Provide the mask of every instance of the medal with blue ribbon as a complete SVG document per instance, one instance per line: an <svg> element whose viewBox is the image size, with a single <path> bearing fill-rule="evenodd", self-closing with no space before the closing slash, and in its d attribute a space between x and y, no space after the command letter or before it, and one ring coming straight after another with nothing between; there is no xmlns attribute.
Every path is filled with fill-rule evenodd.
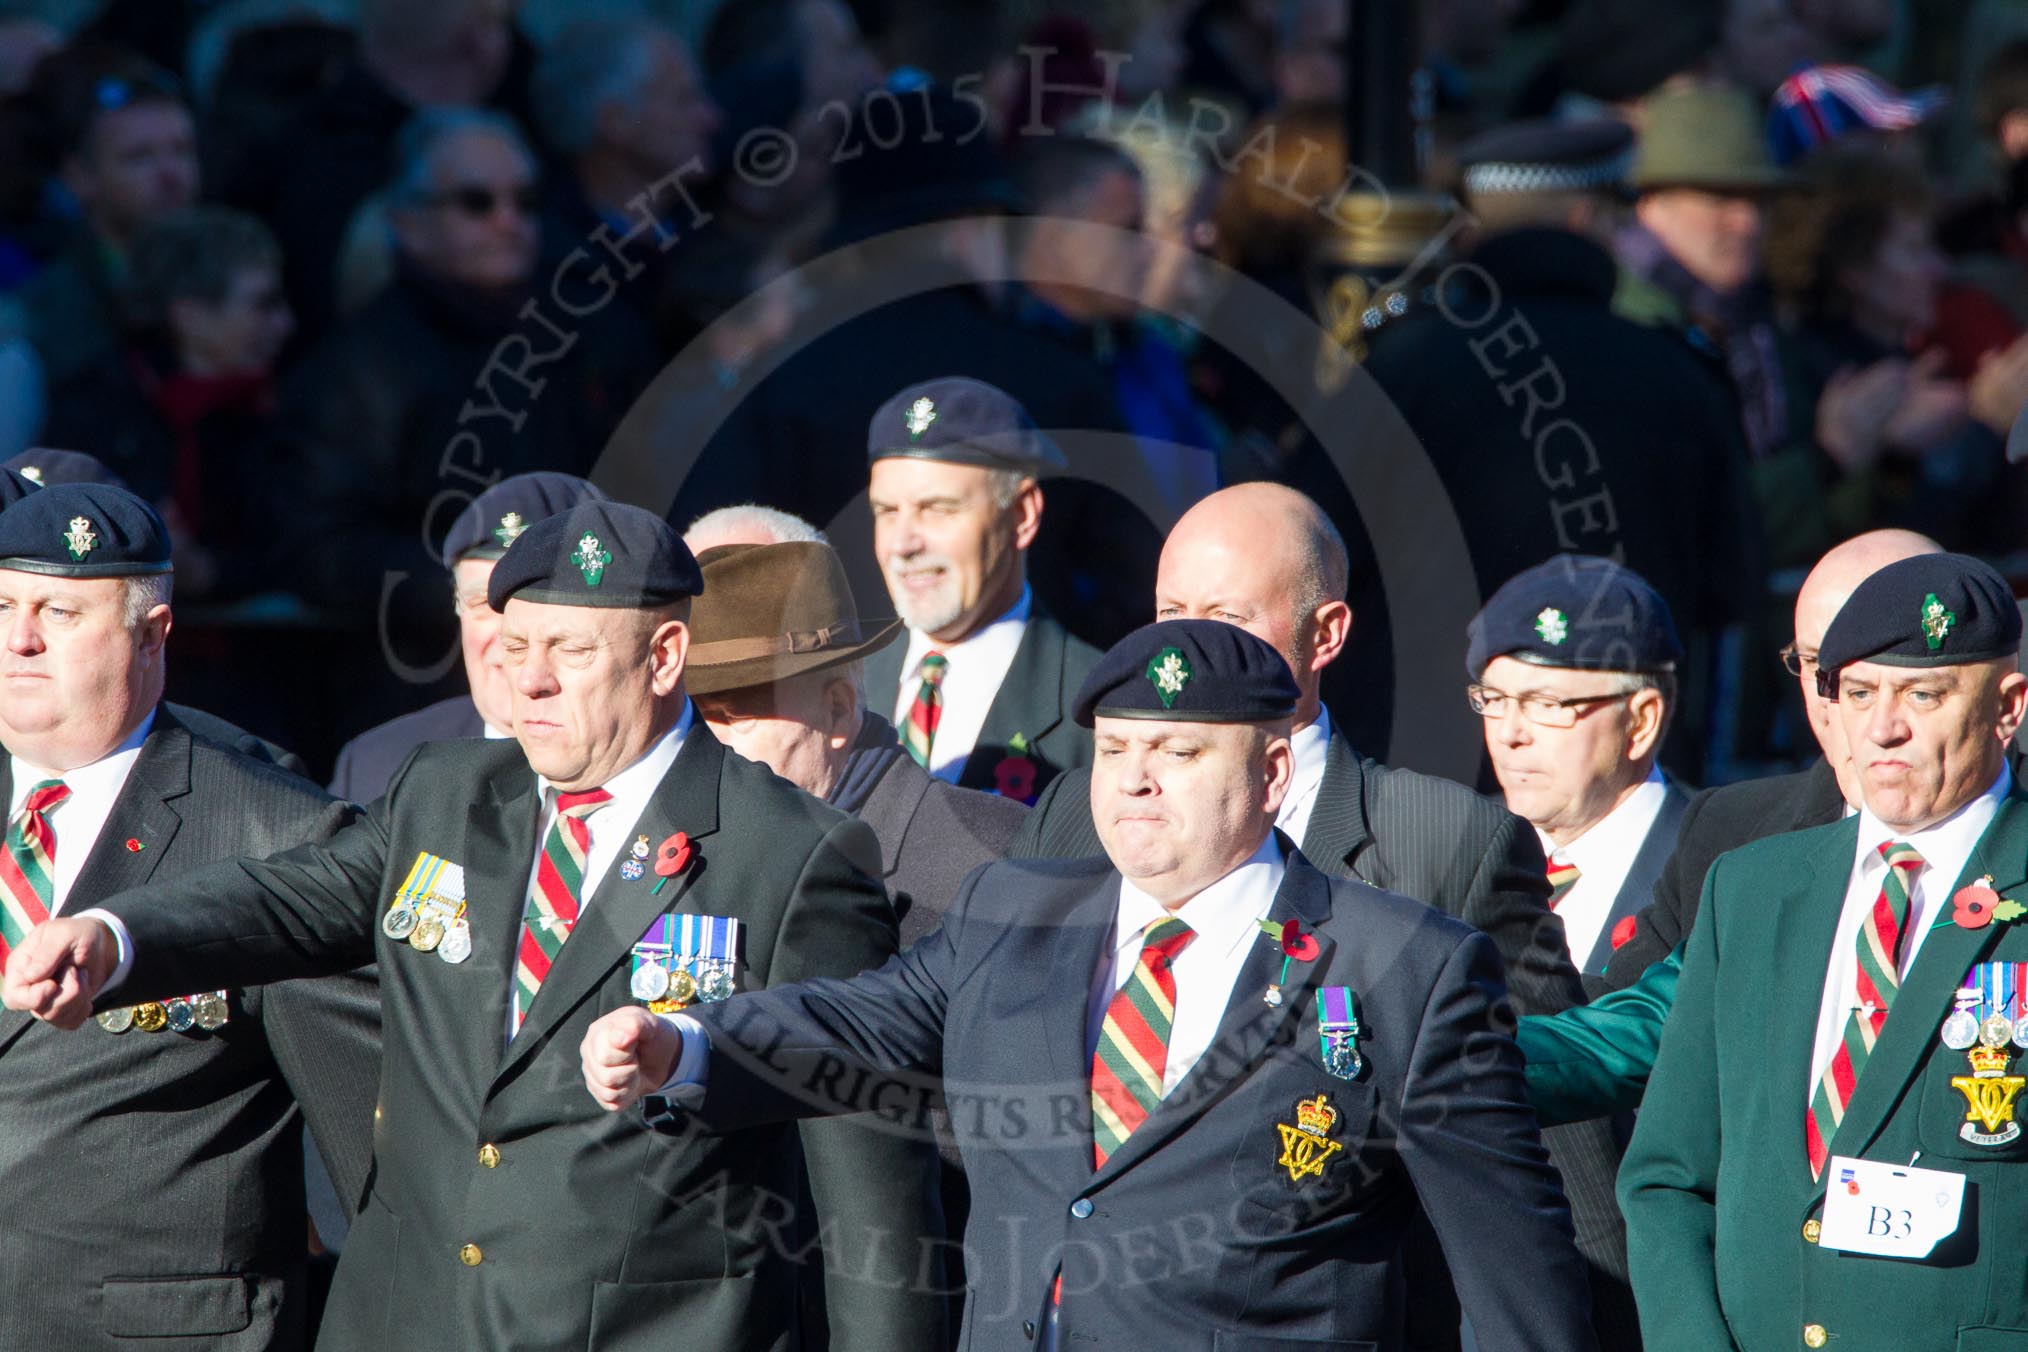
<svg viewBox="0 0 2028 1352"><path fill-rule="evenodd" d="M631 963L630 990L634 998L647 1002L653 1012L664 1013L673 1012L682 1005L668 1000L672 976L670 966L675 946L674 917L666 914L656 918L632 950Z"/></svg>
<svg viewBox="0 0 2028 1352"><path fill-rule="evenodd" d="M674 918L678 923L676 945L677 963L682 978L672 977L672 995L679 989L688 988L683 1000L700 999L713 1002L725 999L735 991L734 969L738 948L740 921L720 916L683 915Z"/></svg>
<svg viewBox="0 0 2028 1352"><path fill-rule="evenodd" d="M1324 1068L1335 1077L1349 1080L1358 1077L1363 1067L1363 1060L1358 1050L1358 1037L1361 1029L1356 1010L1356 999L1348 986L1321 987L1317 994L1317 1004L1321 1057Z"/></svg>

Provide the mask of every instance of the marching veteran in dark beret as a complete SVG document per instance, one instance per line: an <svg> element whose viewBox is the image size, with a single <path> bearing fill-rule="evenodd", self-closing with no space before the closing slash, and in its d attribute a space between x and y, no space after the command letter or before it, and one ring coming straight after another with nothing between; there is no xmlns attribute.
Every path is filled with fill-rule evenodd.
<svg viewBox="0 0 2028 1352"><path fill-rule="evenodd" d="M11 1012L0 1023L0 1345L106 1352L139 1344L285 1352L309 1347L306 1217L299 1162L307 1119L349 1205L365 1186L379 1061L373 985L349 975L264 989L243 978L199 981L106 1008L97 1022L73 1037ZM207 736L196 713L161 702L172 629L170 535L150 505L116 486L75 484L34 490L0 514L0 746L0 801L7 803L6 850L0 857L0 956L75 918L136 884L175 886L220 860L327 838L352 815L309 783Z"/></svg>
<svg viewBox="0 0 2028 1352"><path fill-rule="evenodd" d="M980 380L951 376L907 387L882 406L869 424L868 448L875 554L896 612L906 624L906 640L876 654L868 661L868 687L874 709L889 713L911 758L939 779L1030 803L1057 773L1090 762L1090 735L1068 718L1069 702L1099 655L1038 605L1028 584L1026 556L1041 527L1045 499L1038 480L1067 470L1065 455L1009 394Z"/></svg>
<svg viewBox="0 0 2028 1352"><path fill-rule="evenodd" d="M1823 635L1818 679L1848 742L1861 809L1833 824L1762 840L1720 857L1710 870L1646 1098L1620 1177L1634 1284L1650 1349L1844 1348L1845 1352L1957 1352L2018 1346L2028 1330L2028 1296L2019 1279L2028 1251L2012 1202L2028 1179L2028 1142L2018 1119L2028 1027L2021 1003L2028 957L2028 804L2012 786L2005 753L2028 705L2028 678L2016 673L2022 621L2006 582L1982 561L1932 553L1885 566L1858 585Z"/></svg>
<svg viewBox="0 0 2028 1352"><path fill-rule="evenodd" d="M794 1345L799 1269L781 1235L798 1230L795 1200L806 1167L828 1248L857 1260L825 1275L833 1348L930 1347L942 1336L942 1304L909 1285L938 1229L932 1168L905 1174L866 1149L856 1123L763 1127L727 1135L658 1132L636 1115L605 1115L578 1088L577 1047L596 1017L641 999L667 1008L812 976L848 976L893 954L897 931L871 831L724 749L696 719L682 685L698 566L671 527L641 508L591 500L544 519L509 545L488 580L513 690L513 740L421 744L365 816L324 843L261 860L245 858L110 898L93 917L56 919L15 950L8 1000L59 1026L77 1026L92 1008L380 964L385 1040L372 1184L339 1265L319 1345L331 1350L665 1346L786 1350Z"/></svg>
<svg viewBox="0 0 2028 1352"><path fill-rule="evenodd" d="M630 1009L601 1018L583 1044L585 1082L598 1103L619 1111L644 1096L715 1129L826 1112L892 1108L908 1075L942 1072L974 1201L966 1243L972 1290L964 1345L979 1352L1042 1348L1402 1347L1401 1244L1417 1205L1428 1212L1451 1258L1465 1307L1486 1347L1590 1349L1585 1265L1524 1093L1518 1052L1501 1031L1505 994L1492 941L1425 905L1314 870L1273 826L1293 774L1289 732L1300 692L1284 660L1267 642L1221 621L1176 619L1139 629L1107 653L1078 693L1072 716L1096 733L1092 801L1106 858L988 864L971 875L940 930L876 973L760 993L669 1019ZM824 1081L813 1072L841 1060L854 1073Z"/></svg>
<svg viewBox="0 0 2028 1352"><path fill-rule="evenodd" d="M588 481L561 472L537 471L507 477L475 497L453 521L439 555L451 581L468 691L387 721L349 740L338 753L330 793L358 804L377 798L419 742L472 737L511 738L512 691L501 645L499 614L488 603L488 585L493 569L510 544L535 523L584 501L604 501L605 495Z"/></svg>

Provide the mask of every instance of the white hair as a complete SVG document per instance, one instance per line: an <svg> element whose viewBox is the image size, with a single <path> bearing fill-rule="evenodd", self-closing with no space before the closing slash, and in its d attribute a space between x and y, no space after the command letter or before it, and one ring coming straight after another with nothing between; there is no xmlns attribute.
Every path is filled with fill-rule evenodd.
<svg viewBox="0 0 2028 1352"><path fill-rule="evenodd" d="M824 533L805 519L783 510L755 503L746 503L711 510L696 518L683 533L685 544L694 554L718 545L737 544L829 543Z"/></svg>
<svg viewBox="0 0 2028 1352"><path fill-rule="evenodd" d="M130 631L140 628L154 607L170 605L172 593L172 576L168 573L142 575L130 575L124 578L123 599L123 622Z"/></svg>

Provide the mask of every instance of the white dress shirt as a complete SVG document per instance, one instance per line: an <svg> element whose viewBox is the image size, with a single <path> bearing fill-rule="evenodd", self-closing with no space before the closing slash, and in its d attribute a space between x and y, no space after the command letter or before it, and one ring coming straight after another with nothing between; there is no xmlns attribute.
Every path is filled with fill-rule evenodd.
<svg viewBox="0 0 2028 1352"><path fill-rule="evenodd" d="M693 720L693 707L687 701L678 722L638 759L601 785L612 799L584 818L590 835L579 903L580 916L589 908L600 882L631 842L640 815L678 756ZM522 895L523 907L534 888L543 849L557 814L557 794L550 782L538 775L537 782L543 805L536 847ZM519 986L515 974L509 971L510 995L505 1033L510 1041L514 1033L514 990ZM518 930L522 918L518 914L512 919ZM662 842L650 840L651 849Z"/></svg>
<svg viewBox="0 0 2028 1352"><path fill-rule="evenodd" d="M931 749L929 771L936 778L955 784L983 729L987 716L1020 646L1031 611L1031 592L1025 584L1019 598L1008 611L959 642L944 645L925 633L910 628L894 710L894 726L905 728L921 682L921 659L933 650L949 662L940 685L941 711Z"/></svg>
<svg viewBox="0 0 2028 1352"><path fill-rule="evenodd" d="M71 890L97 840L151 730L155 715L151 709L137 728L111 753L88 765L59 773L33 766L18 756L10 756L11 791L7 819L10 826L22 809L33 786L45 780L62 780L71 793L62 803L45 813L55 838L52 897L48 912L54 916L62 913Z"/></svg>
<svg viewBox="0 0 2028 1352"><path fill-rule="evenodd" d="M1293 732L1291 738L1294 765L1290 788L1278 812L1276 825L1300 847L1304 840L1324 773L1331 727L1328 711L1320 707L1319 716L1314 722Z"/></svg>
<svg viewBox="0 0 2028 1352"><path fill-rule="evenodd" d="M1283 855L1271 832L1251 858L1172 912L1123 877L1112 938L1088 994L1086 1060L1095 1055L1108 1006L1135 971L1143 945L1143 931L1155 920L1172 915L1186 923L1195 935L1170 964L1176 987L1176 1000L1167 1049L1162 1093L1165 1097L1185 1078L1214 1039L1243 964L1255 945L1272 942L1261 928L1285 873Z"/></svg>
<svg viewBox="0 0 2028 1352"><path fill-rule="evenodd" d="M1631 868L1666 800L1667 785L1659 769L1651 769L1649 776L1618 805L1575 840L1559 848L1538 829L1538 837L1551 864L1569 864L1579 868L1579 879L1557 903L1556 913L1564 925L1568 950L1573 963L1582 963L1592 951Z"/></svg>
<svg viewBox="0 0 2028 1352"><path fill-rule="evenodd" d="M1840 1045L1857 999L1857 945L1859 932L1880 893L1887 866L1878 849L1889 840L1911 845L1925 861L1916 876L1898 964L1900 976L1906 977L1929 929L1945 911L1960 874L2007 794L2012 779L2005 765L1985 792L1941 823L1913 833L1897 833L1868 811L1860 812L1855 858L1831 952L1820 1004L1809 1083L1803 1090L1807 1107Z"/></svg>

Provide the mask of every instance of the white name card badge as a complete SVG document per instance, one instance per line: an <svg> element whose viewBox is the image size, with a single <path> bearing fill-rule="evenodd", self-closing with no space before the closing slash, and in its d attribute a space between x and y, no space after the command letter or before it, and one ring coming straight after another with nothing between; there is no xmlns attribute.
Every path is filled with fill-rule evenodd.
<svg viewBox="0 0 2028 1352"><path fill-rule="evenodd" d="M1873 1162L1834 1155L1827 1166L1828 1185L1819 1244L1823 1248L1901 1259L1922 1259L1958 1228L1965 1178L1960 1174Z"/></svg>

